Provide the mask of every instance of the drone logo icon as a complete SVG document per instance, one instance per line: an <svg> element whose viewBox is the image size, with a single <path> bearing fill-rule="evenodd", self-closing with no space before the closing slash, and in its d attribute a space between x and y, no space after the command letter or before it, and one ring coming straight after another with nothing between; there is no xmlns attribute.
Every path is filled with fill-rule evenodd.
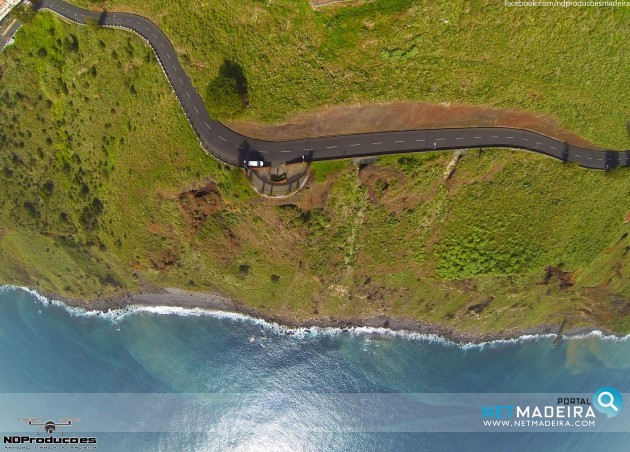
<svg viewBox="0 0 630 452"><path fill-rule="evenodd" d="M80 421L80 418L63 418L56 422L49 420L44 422L40 419L26 418L28 419L17 419L22 422L27 422L29 426L35 426L40 427L47 433L52 435L56 430L60 427L72 426L74 422Z"/></svg>
<svg viewBox="0 0 630 452"><path fill-rule="evenodd" d="M26 419L18 419L19 422L24 422L31 426L37 427L46 434L41 435L38 431L37 435L16 435L4 436L3 440L3 444L23 445L21 447L11 446L5 448L15 448L28 449L27 445L37 445L37 448L50 448L50 445L62 445L64 448L67 444L73 448L96 448L97 440L96 436L87 436L65 435L62 432L63 428L71 426L82 419L74 418L64 418L57 421L48 420L44 422L42 419L28 418ZM55 433L62 433L59 435L55 435Z"/></svg>

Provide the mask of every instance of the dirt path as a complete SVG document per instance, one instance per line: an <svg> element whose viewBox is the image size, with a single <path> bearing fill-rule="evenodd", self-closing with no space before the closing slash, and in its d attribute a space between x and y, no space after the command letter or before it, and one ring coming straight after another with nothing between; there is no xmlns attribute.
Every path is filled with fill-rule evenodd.
<svg viewBox="0 0 630 452"><path fill-rule="evenodd" d="M411 130L415 129L498 126L520 128L535 131L572 144L594 148L598 147L576 134L561 128L555 119L546 115L540 115L518 110L503 109L480 106L400 102L390 102L331 107L313 112L297 114L286 123L275 125L264 124L251 121L226 123L229 127L242 134L264 140L287 140L335 135L389 131Z"/></svg>
<svg viewBox="0 0 630 452"><path fill-rule="evenodd" d="M313 9L315 9L319 8L323 6L338 4L353 4L362 3L362 1L360 0L310 0L310 4Z"/></svg>

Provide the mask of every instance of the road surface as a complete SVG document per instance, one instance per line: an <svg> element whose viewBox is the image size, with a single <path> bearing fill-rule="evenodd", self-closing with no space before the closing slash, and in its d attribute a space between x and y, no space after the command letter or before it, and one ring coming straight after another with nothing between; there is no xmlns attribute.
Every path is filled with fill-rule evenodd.
<svg viewBox="0 0 630 452"><path fill-rule="evenodd" d="M246 160L261 160L274 165L285 163L306 162L400 153L471 148L489 148L493 147L522 149L546 155L565 162L574 162L585 168L604 170L630 165L630 150L625 151L588 149L563 142L531 131L508 128L460 128L401 131L335 136L276 142L258 140L236 133L221 123L211 118L201 98L180 63L173 45L157 25L142 16L127 13L95 12L82 9L59 0L44 0L37 3L37 9L47 9L75 23L86 24L88 18L98 22L102 26L123 28L137 33L151 45L183 109L203 148L223 162L242 167Z"/></svg>
<svg viewBox="0 0 630 452"><path fill-rule="evenodd" d="M9 43L17 31L22 25L17 19L13 19L9 16L4 18L0 23L0 50L4 49Z"/></svg>

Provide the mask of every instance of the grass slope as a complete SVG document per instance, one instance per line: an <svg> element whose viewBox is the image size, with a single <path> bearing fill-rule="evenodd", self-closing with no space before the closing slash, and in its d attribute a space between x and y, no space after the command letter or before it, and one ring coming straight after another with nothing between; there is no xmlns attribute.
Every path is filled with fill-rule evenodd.
<svg viewBox="0 0 630 452"><path fill-rule="evenodd" d="M149 47L137 37L114 30L96 30L66 24L44 12L18 33L17 42L0 56L0 282L27 285L48 292L87 300L154 285L220 291L266 312L298 318L321 316L357 316L384 313L444 323L461 329L488 330L525 327L569 319L574 325L589 324L630 331L629 232L623 223L630 187L629 171L591 172L530 154L506 151L471 152L462 159L452 180L445 181L442 174L451 157L449 153L389 156L362 170L349 161L314 164L315 176L308 189L288 200L277 202L255 197L242 174L204 155ZM293 89L296 109L318 105L314 98L336 101L334 97L318 97L329 84L297 89L293 79L275 67L288 83L275 82L275 91L264 94L260 79L248 72L251 104L247 114L264 119L276 118ZM317 17L307 7L295 9L257 2L250 12L285 25L284 16L311 18L317 23L361 17L362 12L333 11ZM615 83L606 85L611 115L600 115L594 131L602 142L621 142L617 128L602 126L618 120ZM395 3L378 3L383 9L373 20L403 19L417 9L399 10ZM226 34L240 7L229 4L213 23ZM262 95L278 101L270 116L263 118ZM263 46L259 58L275 56L273 48ZM358 80L355 93L370 91ZM219 11L213 3L198 11ZM555 269L545 278L548 265ZM244 40L245 50L254 43Z"/></svg>
<svg viewBox="0 0 630 452"><path fill-rule="evenodd" d="M505 7L502 1L443 0L428 2L413 0L375 0L359 6L328 8L314 12L306 0L275 0L203 1L111 0L106 2L108 10L131 10L151 18L164 30L180 53L184 67L202 94L227 60L239 63L243 68L249 89L249 106L242 116L266 122L282 121L292 113L334 104L400 100L465 103L514 108L553 115L565 127L601 145L622 149L629 147L626 123L630 118L630 86L628 82L630 45L624 24L630 19L629 8L527 8ZM72 0L75 4L85 7L96 7L93 0Z"/></svg>

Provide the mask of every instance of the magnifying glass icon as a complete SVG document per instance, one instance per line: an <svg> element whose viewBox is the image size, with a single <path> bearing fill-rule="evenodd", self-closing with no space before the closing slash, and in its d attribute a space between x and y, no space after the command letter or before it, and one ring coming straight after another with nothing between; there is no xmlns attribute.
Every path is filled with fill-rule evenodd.
<svg viewBox="0 0 630 452"><path fill-rule="evenodd" d="M614 401L615 401L614 397L611 392L606 391L602 391L599 395L598 394L597 401L601 407L606 408L612 408L616 413L620 410L615 406ZM605 396L607 399L606 403L603 400Z"/></svg>

